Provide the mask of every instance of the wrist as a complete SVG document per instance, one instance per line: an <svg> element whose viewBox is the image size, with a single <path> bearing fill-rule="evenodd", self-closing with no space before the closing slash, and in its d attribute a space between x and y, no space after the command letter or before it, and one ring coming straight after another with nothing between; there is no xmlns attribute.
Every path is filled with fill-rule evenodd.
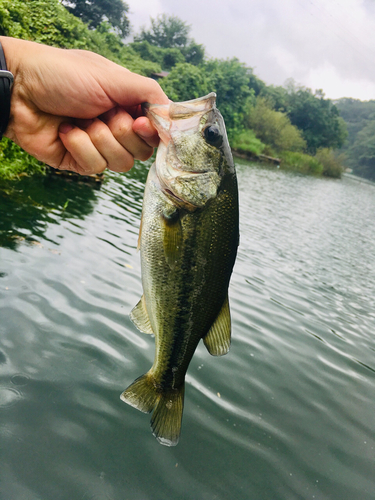
<svg viewBox="0 0 375 500"><path fill-rule="evenodd" d="M11 91L9 124L5 132L4 130L2 134L16 142L16 135L14 129L16 122L15 117L19 112L19 105L22 100L20 98L24 93L22 89L23 87L22 83L26 78L21 74L24 73L22 66L22 61L30 58L31 54L28 54L28 47L32 42L22 40L10 37L0 36L0 40L3 50L6 62L7 70L13 74L13 85Z"/></svg>
<svg viewBox="0 0 375 500"><path fill-rule="evenodd" d="M0 41L0 139L2 138L8 127L9 122L10 118L10 108L11 92L14 78L12 73L8 69L7 65L4 50Z"/></svg>

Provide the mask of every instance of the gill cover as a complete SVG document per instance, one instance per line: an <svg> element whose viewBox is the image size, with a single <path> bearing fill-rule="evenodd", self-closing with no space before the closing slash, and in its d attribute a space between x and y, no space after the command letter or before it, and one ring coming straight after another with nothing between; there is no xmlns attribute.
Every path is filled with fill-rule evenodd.
<svg viewBox="0 0 375 500"><path fill-rule="evenodd" d="M167 105L143 104L144 110L161 137L155 163L157 176L163 193L176 205L192 211L205 206L208 201L216 197L224 171L224 167L229 147L226 135L224 122L220 113L216 108L216 93L211 93L204 97L180 103L171 102Z"/></svg>

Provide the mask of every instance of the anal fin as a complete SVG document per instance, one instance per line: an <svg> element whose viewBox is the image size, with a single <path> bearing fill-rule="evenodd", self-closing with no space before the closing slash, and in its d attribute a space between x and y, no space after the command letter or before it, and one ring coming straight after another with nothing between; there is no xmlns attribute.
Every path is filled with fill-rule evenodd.
<svg viewBox="0 0 375 500"><path fill-rule="evenodd" d="M231 334L231 322L229 304L228 296L227 296L217 317L207 334L203 338L204 343L208 351L211 355L218 356L224 355L230 350Z"/></svg>
<svg viewBox="0 0 375 500"><path fill-rule="evenodd" d="M130 318L136 327L141 331L147 334L154 334L149 317L147 311L145 303L144 295L143 294L140 300L130 313Z"/></svg>

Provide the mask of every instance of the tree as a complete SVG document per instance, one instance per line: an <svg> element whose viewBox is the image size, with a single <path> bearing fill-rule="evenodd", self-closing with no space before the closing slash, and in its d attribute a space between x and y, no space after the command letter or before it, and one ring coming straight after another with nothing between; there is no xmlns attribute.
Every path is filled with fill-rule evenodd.
<svg viewBox="0 0 375 500"><path fill-rule="evenodd" d="M153 45L163 48L179 48L186 47L189 41L189 37L188 37L191 27L176 16L168 16L165 14L157 15L157 18L151 18L151 28L147 31L145 27L142 27L140 34L134 37L134 41L146 41Z"/></svg>
<svg viewBox="0 0 375 500"><path fill-rule="evenodd" d="M213 59L206 62L201 68L205 73L207 78L209 91L214 91L217 95L217 105L224 118L227 129L232 130L243 128L244 119L254 98L254 92L250 87L250 83L253 70L235 58L225 60Z"/></svg>
<svg viewBox="0 0 375 500"><path fill-rule="evenodd" d="M134 42L130 44L131 48L145 60L153 61L154 62L160 64L163 70L171 70L176 64L185 62L185 57L179 49L175 48L162 48L151 45L150 43L146 41L140 42Z"/></svg>
<svg viewBox="0 0 375 500"><path fill-rule="evenodd" d="M209 93L209 87L205 73L195 66L188 63L178 63L172 70L168 76L160 81L161 86L170 99L173 101L179 102L201 97Z"/></svg>
<svg viewBox="0 0 375 500"><path fill-rule="evenodd" d="M175 16L169 16L163 14L151 19L151 25L150 29L142 28L140 33L134 37L134 41L143 43L147 42L153 46L162 49L176 49L180 50L186 62L197 66L203 62L205 55L205 50L203 45L197 43L189 37L191 27L185 22Z"/></svg>
<svg viewBox="0 0 375 500"><path fill-rule="evenodd" d="M371 121L358 133L351 152L352 156L356 158L356 166L354 170L354 173L375 181L375 120Z"/></svg>
<svg viewBox="0 0 375 500"><path fill-rule="evenodd" d="M303 87L297 87L289 84L287 90L288 95L287 100L287 112L292 124L302 131L303 136L307 144L308 153L315 154L318 148L338 148L342 146L347 136L347 132L345 123L339 115L339 112L336 106L332 104L331 100L324 98L324 93L319 89L313 94L311 90Z"/></svg>
<svg viewBox="0 0 375 500"><path fill-rule="evenodd" d="M129 8L128 4L121 0L62 0L62 3L67 10L87 24L92 28L97 28L101 22L107 20L124 38L128 36L130 32L130 24L127 15Z"/></svg>
<svg viewBox="0 0 375 500"><path fill-rule="evenodd" d="M181 49L181 53L184 55L186 62L197 66L203 62L205 57L205 49L203 45L197 43L192 39L189 44Z"/></svg>
<svg viewBox="0 0 375 500"><path fill-rule="evenodd" d="M261 97L264 97L267 101L272 107L276 111L287 112L288 106L288 94L287 90L283 87L279 86L270 85L268 86L264 86L260 93Z"/></svg>

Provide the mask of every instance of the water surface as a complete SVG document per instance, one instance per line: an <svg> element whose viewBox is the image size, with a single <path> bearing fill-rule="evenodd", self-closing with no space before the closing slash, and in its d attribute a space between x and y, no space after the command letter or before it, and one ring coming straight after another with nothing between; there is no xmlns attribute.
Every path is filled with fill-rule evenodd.
<svg viewBox="0 0 375 500"><path fill-rule="evenodd" d="M141 295L140 260L136 249L146 169L140 164L127 175L109 175L101 189L58 178L34 179L0 186L0 500L163 500L167 498L190 500L293 500L308 499L369 500L375 498L375 335L375 218L375 186L346 179L339 181L307 177L241 163L238 167L241 217L241 242L229 293L234 327L231 352L223 358L212 358L200 344L188 371L181 441L175 449L160 446L149 431L149 417L124 404L118 397L128 384L151 367L154 354L154 339L137 331L127 317Z"/></svg>

